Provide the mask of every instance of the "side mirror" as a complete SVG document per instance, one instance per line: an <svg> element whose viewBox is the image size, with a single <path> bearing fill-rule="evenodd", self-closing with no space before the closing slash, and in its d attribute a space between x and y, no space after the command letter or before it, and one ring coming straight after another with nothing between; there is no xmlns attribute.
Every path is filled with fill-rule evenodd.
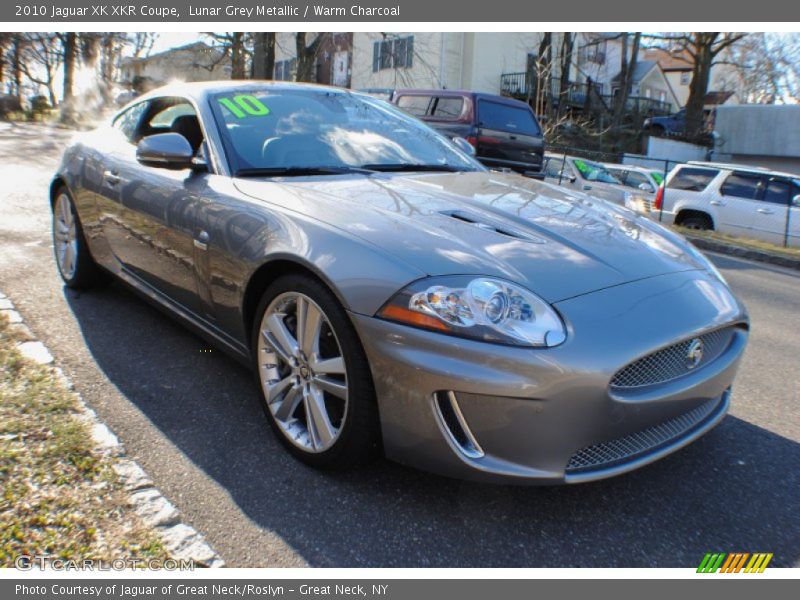
<svg viewBox="0 0 800 600"><path fill-rule="evenodd" d="M577 179L576 175L562 171L561 171L559 175L559 178L563 180L567 181L570 183L575 183Z"/></svg>
<svg viewBox="0 0 800 600"><path fill-rule="evenodd" d="M467 154L471 156L475 156L476 152L475 147L470 144L469 141L462 137L458 136L452 138L452 142L458 149Z"/></svg>
<svg viewBox="0 0 800 600"><path fill-rule="evenodd" d="M175 170L200 167L199 163L194 160L194 153L191 146L185 137L177 133L172 132L152 135L145 137L138 143L136 153L137 160L144 165Z"/></svg>
<svg viewBox="0 0 800 600"><path fill-rule="evenodd" d="M795 195L792 200L792 205L796 207L800 207L800 194L796 195Z"/></svg>
<svg viewBox="0 0 800 600"><path fill-rule="evenodd" d="M650 184L643 182L638 186L638 190L639 189L646 192L653 192L652 186Z"/></svg>

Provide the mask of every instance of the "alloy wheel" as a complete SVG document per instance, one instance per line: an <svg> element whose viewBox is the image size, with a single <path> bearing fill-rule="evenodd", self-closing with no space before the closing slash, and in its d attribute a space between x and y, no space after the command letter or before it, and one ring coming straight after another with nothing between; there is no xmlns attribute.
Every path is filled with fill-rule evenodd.
<svg viewBox="0 0 800 600"><path fill-rule="evenodd" d="M341 434L347 413L348 391L345 358L329 320L319 305L306 295L298 292L286 292L276 297L268 306L260 324L257 349L259 377L270 412L283 434L296 446L305 452L320 453L332 448Z"/></svg>
<svg viewBox="0 0 800 600"><path fill-rule="evenodd" d="M78 248L77 225L70 198L64 192L57 197L54 212L54 235L55 253L58 267L64 279L68 281L74 278L78 262Z"/></svg>

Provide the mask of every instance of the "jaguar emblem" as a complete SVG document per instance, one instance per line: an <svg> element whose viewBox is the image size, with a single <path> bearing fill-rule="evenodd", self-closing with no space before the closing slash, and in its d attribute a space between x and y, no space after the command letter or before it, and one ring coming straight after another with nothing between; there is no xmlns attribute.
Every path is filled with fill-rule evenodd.
<svg viewBox="0 0 800 600"><path fill-rule="evenodd" d="M685 360L687 369L691 370L697 367L702 362L704 350L704 344L702 340L698 338L694 338L691 342L688 347Z"/></svg>

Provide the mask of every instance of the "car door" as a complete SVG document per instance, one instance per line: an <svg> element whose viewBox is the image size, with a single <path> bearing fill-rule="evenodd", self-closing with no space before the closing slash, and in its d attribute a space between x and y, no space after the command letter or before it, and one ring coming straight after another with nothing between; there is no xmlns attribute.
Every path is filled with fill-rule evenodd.
<svg viewBox="0 0 800 600"><path fill-rule="evenodd" d="M136 146L132 143L118 153L116 160L120 207L119 215L124 234L115 240L114 251L125 270L144 284L186 309L201 315L206 307L199 294L196 264L204 246L208 242L201 227L200 210L208 185L209 173L190 169L174 170L143 165L136 159ZM134 141L150 135L172 131L181 133L198 152L202 144L202 134L194 106L184 98L165 97L151 100L140 121ZM196 123L196 127L183 127L187 121Z"/></svg>
<svg viewBox="0 0 800 600"><path fill-rule="evenodd" d="M763 189L763 175L741 171L734 171L725 178L720 187L717 216L717 228L721 231L738 235L752 235L756 211L761 205L760 197Z"/></svg>
<svg viewBox="0 0 800 600"><path fill-rule="evenodd" d="M783 244L785 238L789 235L790 231L787 227L787 217L789 217L792 187L791 181L777 177L768 177L758 206L755 211L752 228L754 237L776 244Z"/></svg>

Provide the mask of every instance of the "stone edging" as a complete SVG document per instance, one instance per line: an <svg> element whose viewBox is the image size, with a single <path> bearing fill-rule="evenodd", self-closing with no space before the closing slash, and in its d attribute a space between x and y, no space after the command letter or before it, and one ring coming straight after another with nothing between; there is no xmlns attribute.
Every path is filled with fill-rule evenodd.
<svg viewBox="0 0 800 600"><path fill-rule="evenodd" d="M176 507L164 497L141 467L133 460L125 456L124 449L117 437L98 417L94 410L87 406L80 394L76 392L72 383L58 366L54 366L54 358L44 344L36 339L10 300L0 291L0 313L4 314L17 332L21 333L25 340L17 345L18 351L27 358L42 365L49 365L63 384L77 396L79 407L79 418L88 424L97 451L113 459L112 466L119 477L134 509L145 525L155 530L165 548L172 558L179 560L192 560L196 565L208 567L223 567L224 562L199 533L192 527L180 521L180 514Z"/></svg>
<svg viewBox="0 0 800 600"><path fill-rule="evenodd" d="M800 259L778 255L768 252L728 243L722 241L688 234L681 232L693 245L700 249L766 263L791 269L800 270Z"/></svg>

